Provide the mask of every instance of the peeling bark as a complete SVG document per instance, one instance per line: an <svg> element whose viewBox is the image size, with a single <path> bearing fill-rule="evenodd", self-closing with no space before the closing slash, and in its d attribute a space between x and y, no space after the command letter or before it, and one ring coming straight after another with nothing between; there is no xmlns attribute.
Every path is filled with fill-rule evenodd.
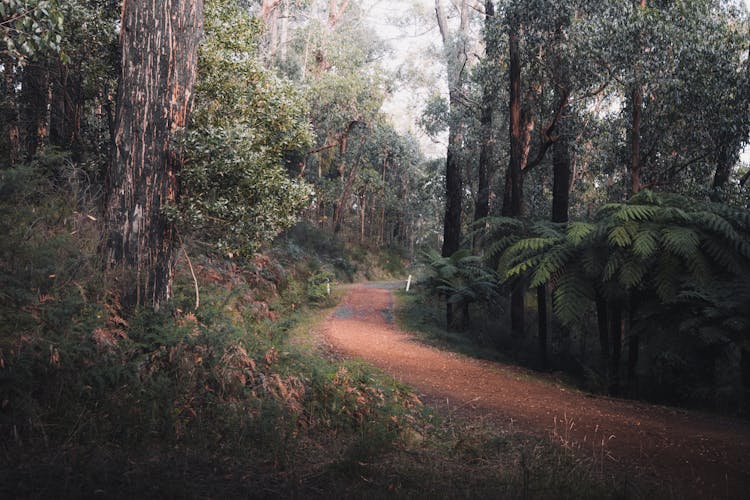
<svg viewBox="0 0 750 500"><path fill-rule="evenodd" d="M203 0L125 0L123 5L121 38L122 68L115 124L115 146L107 177L107 197L103 251L106 271L117 281L122 304L127 307L149 305L155 309L171 298L176 250L174 224L164 215L164 208L177 203L179 194L177 178L182 162L182 152L174 149L173 140L186 127L192 100L192 91L196 73L198 44L202 30Z"/></svg>

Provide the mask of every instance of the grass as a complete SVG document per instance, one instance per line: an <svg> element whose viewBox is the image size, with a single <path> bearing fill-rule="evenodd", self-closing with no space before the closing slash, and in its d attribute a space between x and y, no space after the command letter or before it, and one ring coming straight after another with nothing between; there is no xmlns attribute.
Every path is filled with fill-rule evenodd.
<svg viewBox="0 0 750 500"><path fill-rule="evenodd" d="M104 291L94 254L100 230L64 192L44 197L45 207L23 193L28 183L19 181L0 207L4 232L1 266L3 322L0 326L0 498L331 498L431 497L442 498L607 498L620 491L618 484L557 446L504 429L441 418L421 403L410 389L365 364L341 359L321 346L317 330L337 298L320 295L323 269L313 267L308 274L287 272L274 263L259 260L252 270L190 252L200 281L201 305L195 312L192 277L182 268L175 284L177 298L158 314L144 310L126 315Z"/></svg>

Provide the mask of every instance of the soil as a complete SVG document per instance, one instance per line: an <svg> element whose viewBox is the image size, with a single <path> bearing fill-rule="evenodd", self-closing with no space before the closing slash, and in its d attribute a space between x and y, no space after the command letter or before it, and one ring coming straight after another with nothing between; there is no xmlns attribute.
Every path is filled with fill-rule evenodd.
<svg viewBox="0 0 750 500"><path fill-rule="evenodd" d="M367 361L414 388L439 413L486 421L503 428L545 437L594 457L602 457L616 469L649 482L656 482L676 498L750 498L750 423L746 421L632 401L587 394L558 384L529 370L508 364L478 360L424 345L393 323L393 285L370 283L351 286L340 304L325 322L325 336L334 349L346 355Z"/></svg>

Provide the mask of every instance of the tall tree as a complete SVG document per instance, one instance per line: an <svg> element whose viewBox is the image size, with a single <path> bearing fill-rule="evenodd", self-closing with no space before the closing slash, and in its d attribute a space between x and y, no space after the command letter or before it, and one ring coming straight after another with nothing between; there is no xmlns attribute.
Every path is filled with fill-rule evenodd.
<svg viewBox="0 0 750 500"><path fill-rule="evenodd" d="M450 256L460 248L461 238L463 184L459 154L463 138L463 124L455 119L460 102L463 82L466 76L466 66L468 62L467 33L469 25L469 3L465 0L458 2L460 22L456 31L451 30L442 0L435 0L435 7L436 17L444 48L448 76L449 106L450 116L445 181L446 203L444 222L444 233L442 251L444 257Z"/></svg>
<svg viewBox="0 0 750 500"><path fill-rule="evenodd" d="M198 48L202 30L203 0L124 0L121 24L122 69L117 101L114 154L108 170L104 236L102 248L106 269L118 281L123 305L130 307L147 304L157 309L171 297L175 255L175 225L165 214L165 208L176 203L179 196L177 176L182 163L182 151L175 149L174 141L187 124L196 72Z"/></svg>
<svg viewBox="0 0 750 500"><path fill-rule="evenodd" d="M490 176L494 154L493 116L496 104L497 94L496 78L492 75L484 75L482 93L482 103L480 121L481 125L480 138L480 152L478 168L478 174L477 193L474 216L474 222L489 216L490 211L490 195L491 191ZM492 0L485 0L485 67L491 71L495 70L500 57L500 44L498 38L497 23L495 19L494 5Z"/></svg>

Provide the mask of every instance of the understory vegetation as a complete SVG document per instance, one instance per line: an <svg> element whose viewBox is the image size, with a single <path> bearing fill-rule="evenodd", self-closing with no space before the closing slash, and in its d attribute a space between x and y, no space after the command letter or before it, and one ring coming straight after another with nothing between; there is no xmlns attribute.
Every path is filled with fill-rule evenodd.
<svg viewBox="0 0 750 500"><path fill-rule="evenodd" d="M302 497L438 496L442 498L496 496L546 498L615 497L624 492L638 492L635 483L616 478L595 457L560 448L548 440L432 414L411 390L369 367L340 359L324 347L315 329L335 300L326 291L324 281L381 271L356 269L343 248L327 239L299 238L309 230L302 226L286 235L273 256L258 255L240 265L219 255L198 254L190 244L182 248L173 303L157 312L145 308L129 314L102 287L101 273L91 255L98 239L97 226L81 184L48 180L38 166L5 170L0 178L2 239L2 322L0 326L0 491L6 497L109 498ZM199 283L199 306L192 272ZM69 171L71 180L81 172Z"/></svg>

